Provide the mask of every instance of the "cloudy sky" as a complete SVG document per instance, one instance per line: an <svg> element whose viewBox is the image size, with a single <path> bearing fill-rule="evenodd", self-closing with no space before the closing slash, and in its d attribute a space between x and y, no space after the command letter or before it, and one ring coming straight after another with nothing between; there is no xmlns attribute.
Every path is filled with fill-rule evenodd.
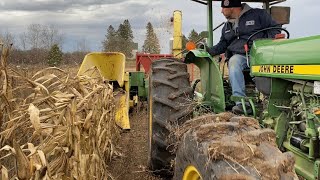
<svg viewBox="0 0 320 180"><path fill-rule="evenodd" d="M141 48L146 34L145 25L150 21L156 30L162 49L162 53L169 53L169 40L172 35L172 26L169 20L172 15L174 10L181 10L183 14L183 33L188 35L192 28L199 32L206 30L206 7L190 0L1 0L0 5L0 33L4 33L9 32L15 36L16 44L19 44L19 34L25 32L28 26L32 24L55 25L64 35L63 51L71 51L75 49L78 41L86 41L91 51L97 51L101 50L101 42L104 38L108 26L113 25L116 29L127 18L131 24L135 39ZM291 37L295 38L312 35L319 35L320 21L320 0L288 0L280 5L285 6L291 6L291 24L286 26L291 33ZM220 2L214 2L214 25L218 25L225 20L220 11ZM220 28L215 34L215 41L219 40ZM252 3L251 6L256 7L261 7L261 4Z"/></svg>

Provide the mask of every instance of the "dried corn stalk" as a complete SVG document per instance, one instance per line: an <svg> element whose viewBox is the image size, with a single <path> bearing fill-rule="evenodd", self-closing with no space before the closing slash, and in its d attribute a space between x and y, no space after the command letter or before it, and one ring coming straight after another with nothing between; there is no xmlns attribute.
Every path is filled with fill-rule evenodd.
<svg viewBox="0 0 320 180"><path fill-rule="evenodd" d="M115 107L112 86L104 82L102 78L92 78L84 76L76 77L72 78L62 70L57 68L48 68L37 73L31 78L25 77L6 65L6 55L3 54L0 65L0 146L0 170L2 179L8 179L14 177L21 179L104 179L111 177L107 171L107 163L115 152L114 144L120 134L114 120Z"/></svg>

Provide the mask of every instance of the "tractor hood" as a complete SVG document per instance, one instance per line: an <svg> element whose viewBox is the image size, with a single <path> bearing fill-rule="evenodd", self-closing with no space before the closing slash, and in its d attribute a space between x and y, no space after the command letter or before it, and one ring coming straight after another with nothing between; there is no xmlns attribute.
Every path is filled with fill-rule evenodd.
<svg viewBox="0 0 320 180"><path fill-rule="evenodd" d="M309 37L290 40L283 39L277 40L259 40L254 42L251 49L250 58L250 62L251 72L253 76L259 76L281 78L297 79L314 80L320 80L320 36L313 36Z"/></svg>
<svg viewBox="0 0 320 180"><path fill-rule="evenodd" d="M303 65L307 64L320 65L320 35L314 36L303 38L288 40L284 39L276 40L261 40L255 41L251 49L251 54L250 64L253 65Z"/></svg>

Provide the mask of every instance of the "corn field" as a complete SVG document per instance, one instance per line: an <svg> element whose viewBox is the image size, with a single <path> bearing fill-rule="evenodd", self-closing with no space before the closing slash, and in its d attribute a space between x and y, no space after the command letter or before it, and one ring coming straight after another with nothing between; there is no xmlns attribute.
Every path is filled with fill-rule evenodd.
<svg viewBox="0 0 320 180"><path fill-rule="evenodd" d="M61 69L53 67L41 70L30 77L26 76L18 70L8 66L7 60L10 48L2 47L2 52L0 66L0 175L2 180L13 179L113 179L108 170L108 163L113 155L118 153L115 149L115 144L119 137L119 132L118 128L115 124L115 104L112 86L107 81L102 78L93 78L85 76L78 76L72 77L66 72Z"/></svg>

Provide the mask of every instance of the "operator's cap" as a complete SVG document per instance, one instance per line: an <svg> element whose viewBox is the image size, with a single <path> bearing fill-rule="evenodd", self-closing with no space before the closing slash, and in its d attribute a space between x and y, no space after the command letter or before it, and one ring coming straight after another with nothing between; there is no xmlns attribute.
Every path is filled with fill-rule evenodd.
<svg viewBox="0 0 320 180"><path fill-rule="evenodd" d="M241 1L239 0L222 0L221 3L221 7L226 8L241 7Z"/></svg>

